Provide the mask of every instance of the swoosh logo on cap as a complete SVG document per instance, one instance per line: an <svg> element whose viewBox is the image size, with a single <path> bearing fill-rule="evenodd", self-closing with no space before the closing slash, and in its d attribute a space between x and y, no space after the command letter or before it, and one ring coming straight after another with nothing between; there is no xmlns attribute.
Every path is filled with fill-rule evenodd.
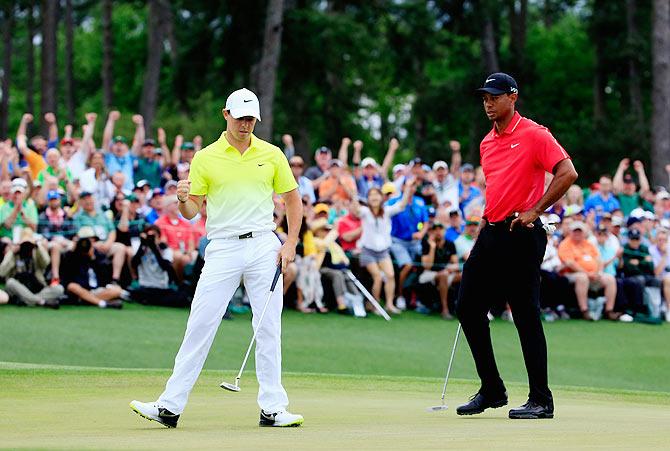
<svg viewBox="0 0 670 451"><path fill-rule="evenodd" d="M497 79L490 78L492 79L487 79L485 82L485 84L491 82L491 81L495 81Z"/></svg>
<svg viewBox="0 0 670 451"><path fill-rule="evenodd" d="M514 148L520 145L520 143L515 143L517 144L511 144L511 148Z"/></svg>
<svg viewBox="0 0 670 451"><path fill-rule="evenodd" d="M243 100L243 104L244 103L252 102L253 100L254 99L250 99L248 100Z"/></svg>

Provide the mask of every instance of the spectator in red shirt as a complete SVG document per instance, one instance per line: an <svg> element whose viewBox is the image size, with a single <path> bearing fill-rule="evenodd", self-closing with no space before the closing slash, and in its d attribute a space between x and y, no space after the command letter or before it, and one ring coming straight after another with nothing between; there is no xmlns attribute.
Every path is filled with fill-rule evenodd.
<svg viewBox="0 0 670 451"><path fill-rule="evenodd" d="M361 223L361 219L351 213L349 213L338 220L338 232L341 246L344 251L349 254L353 253L355 251L357 244L362 232Z"/></svg>
<svg viewBox="0 0 670 451"><path fill-rule="evenodd" d="M176 195L164 197L163 209L163 213L154 224L160 228L163 241L174 251L173 264L179 281L183 280L184 267L193 261L195 257L195 245L192 225L186 220L179 215Z"/></svg>

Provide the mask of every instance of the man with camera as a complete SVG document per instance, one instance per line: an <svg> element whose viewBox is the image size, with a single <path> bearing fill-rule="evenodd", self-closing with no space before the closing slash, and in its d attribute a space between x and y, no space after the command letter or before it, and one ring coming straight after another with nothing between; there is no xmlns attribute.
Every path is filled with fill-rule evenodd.
<svg viewBox="0 0 670 451"><path fill-rule="evenodd" d="M131 297L142 303L156 305L183 307L190 303L185 293L171 287L170 282L176 280L176 275L172 265L173 251L167 244L161 241L161 229L155 225L150 225L140 235L140 245L131 262L132 267L138 276L139 288L131 290Z"/></svg>

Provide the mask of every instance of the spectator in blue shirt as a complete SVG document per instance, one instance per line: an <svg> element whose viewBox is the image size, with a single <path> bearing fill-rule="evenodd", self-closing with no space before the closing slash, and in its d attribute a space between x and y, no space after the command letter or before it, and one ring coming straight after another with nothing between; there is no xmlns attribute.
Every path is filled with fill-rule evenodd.
<svg viewBox="0 0 670 451"><path fill-rule="evenodd" d="M449 212L449 226L446 230L445 235L445 239L451 242L455 242L458 237L463 233L464 227L461 215L459 210L453 210Z"/></svg>
<svg viewBox="0 0 670 451"><path fill-rule="evenodd" d="M420 196L414 195L404 210L400 213L392 217L392 231L391 229L392 241L391 252L395 260L398 267L400 267L399 282L397 286L398 296L396 303L399 308L404 309L406 305L406 301L403 295L402 290L404 283L412 268L413 264L422 253L421 243L427 231L427 223L429 219L428 212L425 202ZM400 201L403 196L398 196L388 201L388 205L392 205ZM416 183L416 181L411 181L410 183Z"/></svg>
<svg viewBox="0 0 670 451"><path fill-rule="evenodd" d="M384 179L379 175L376 162L372 157L367 157L362 160L361 165L362 170L360 176L356 178L356 182L359 199L367 199L368 191L373 188L381 189L384 183Z"/></svg>
<svg viewBox="0 0 670 451"><path fill-rule="evenodd" d="M475 174L473 164L466 163L461 166L460 180L458 185L459 195L459 206L463 215L466 207L473 200L481 195L481 190L473 185Z"/></svg>
<svg viewBox="0 0 670 451"><path fill-rule="evenodd" d="M611 191L613 190L612 179L608 176L603 174L600 178L598 191L589 196L585 202L584 208L586 213L587 213L594 209L596 213L596 220L599 220L604 213L610 213L621 208L620 203Z"/></svg>
<svg viewBox="0 0 670 451"><path fill-rule="evenodd" d="M308 198L311 205L315 203L316 199L312 183L310 179L303 175L304 169L304 160L299 156L295 155L289 159L289 163L292 173L298 184L298 189L302 198Z"/></svg>

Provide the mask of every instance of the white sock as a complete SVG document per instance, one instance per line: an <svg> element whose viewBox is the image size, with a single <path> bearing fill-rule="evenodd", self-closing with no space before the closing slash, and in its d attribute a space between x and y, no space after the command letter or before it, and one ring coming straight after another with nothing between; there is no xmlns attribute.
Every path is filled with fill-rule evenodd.
<svg viewBox="0 0 670 451"><path fill-rule="evenodd" d="M98 306L101 308L106 308L107 306L107 305L106 301L103 300L99 302Z"/></svg>

